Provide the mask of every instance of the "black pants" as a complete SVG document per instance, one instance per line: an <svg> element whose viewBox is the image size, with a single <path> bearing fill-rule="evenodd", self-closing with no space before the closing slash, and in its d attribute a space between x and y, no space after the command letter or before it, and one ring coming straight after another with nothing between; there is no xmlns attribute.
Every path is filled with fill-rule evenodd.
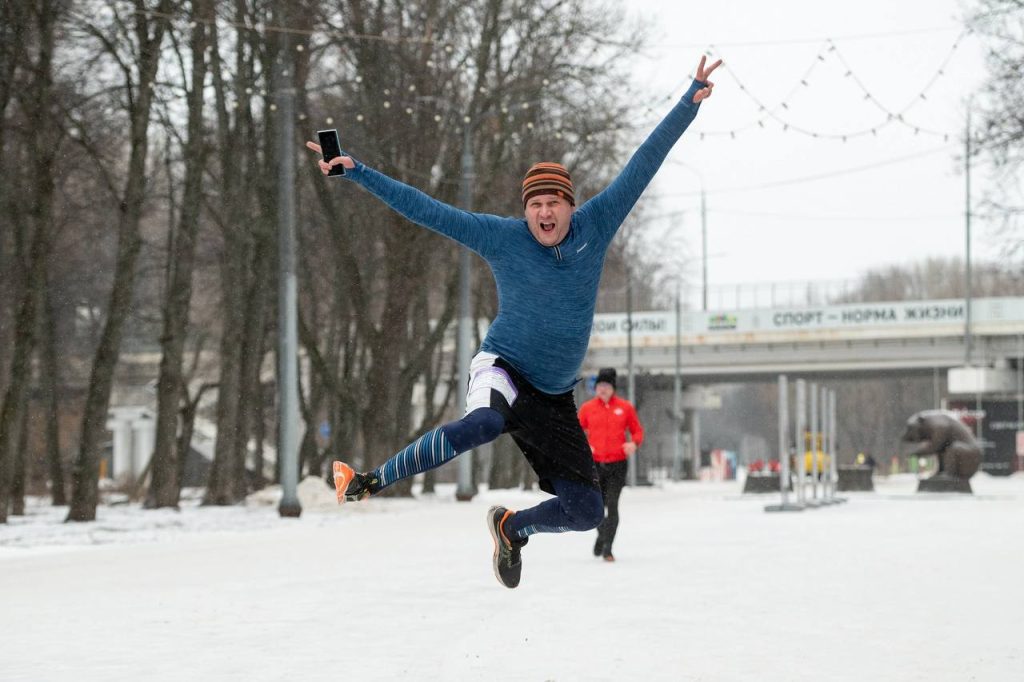
<svg viewBox="0 0 1024 682"><path fill-rule="evenodd" d="M597 464L600 486L606 510L606 516L598 528L598 542L603 546L603 555L610 555L619 522L618 504L620 495L625 482L628 466L627 460L606 464L602 463Z"/></svg>

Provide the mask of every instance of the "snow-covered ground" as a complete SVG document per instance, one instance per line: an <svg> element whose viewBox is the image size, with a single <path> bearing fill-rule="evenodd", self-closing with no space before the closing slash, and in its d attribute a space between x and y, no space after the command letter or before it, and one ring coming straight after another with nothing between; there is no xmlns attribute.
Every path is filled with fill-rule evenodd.
<svg viewBox="0 0 1024 682"><path fill-rule="evenodd" d="M304 481L302 519L279 519L271 493L245 507L147 512L131 505L101 507L95 524L61 524L66 511L32 503L27 516L0 527L0 681L353 680L896 680L1024 680L1024 474L1002 479L980 474L972 478L975 496L916 496L912 477L876 479L877 492L848 494L849 504L793 514L763 513L776 496L740 496L738 483L682 483L623 491L615 564L591 556L594 533L534 537L524 552L523 585L512 591L498 585L490 570L491 541L484 524L485 509L494 502L520 507L542 499L542 492L484 491L471 503L456 503L449 489L422 500L375 499L337 509L331 492L315 481Z"/></svg>

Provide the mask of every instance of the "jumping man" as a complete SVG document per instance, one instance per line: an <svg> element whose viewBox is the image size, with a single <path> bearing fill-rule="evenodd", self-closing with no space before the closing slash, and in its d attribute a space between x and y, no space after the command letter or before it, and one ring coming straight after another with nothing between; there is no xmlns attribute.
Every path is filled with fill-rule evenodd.
<svg viewBox="0 0 1024 682"><path fill-rule="evenodd" d="M558 163L540 162L528 169L521 187L525 218L500 217L458 210L344 155L318 164L325 176L334 165L344 165L346 176L409 220L450 238L481 256L492 270L497 286L499 311L472 362L464 417L426 433L374 470L360 474L342 462L333 463L339 501L363 499L404 478L439 466L461 454L509 432L539 477L541 489L556 497L516 512L497 505L488 511L487 523L494 542L493 567L497 579L509 589L518 586L521 574L521 549L532 534L590 530L602 523L604 506L590 447L577 419L572 390L588 346L599 281L609 243L675 143L694 118L701 102L713 93L709 77L722 60L707 67L702 56L694 83L644 142L609 187L578 207L570 172ZM306 142L307 148L321 154L319 144Z"/></svg>

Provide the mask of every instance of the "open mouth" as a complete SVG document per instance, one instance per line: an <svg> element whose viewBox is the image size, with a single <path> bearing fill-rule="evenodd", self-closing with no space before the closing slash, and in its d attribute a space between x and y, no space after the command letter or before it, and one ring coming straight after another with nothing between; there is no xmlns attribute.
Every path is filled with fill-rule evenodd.
<svg viewBox="0 0 1024 682"><path fill-rule="evenodd" d="M540 222L539 225L541 230L546 233L553 232L557 224L553 222Z"/></svg>

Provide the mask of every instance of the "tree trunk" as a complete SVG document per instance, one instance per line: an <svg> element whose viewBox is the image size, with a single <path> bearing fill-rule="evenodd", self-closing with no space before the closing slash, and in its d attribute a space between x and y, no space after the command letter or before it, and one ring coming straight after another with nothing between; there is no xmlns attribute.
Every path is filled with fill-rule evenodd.
<svg viewBox="0 0 1024 682"><path fill-rule="evenodd" d="M183 396L184 400L180 410L181 420L181 429L176 446L178 455L176 463L177 469L177 479L180 487L184 483L185 465L191 449L191 443L197 411L203 395L212 388L216 388L216 384L202 384L194 398L189 398L186 388Z"/></svg>
<svg viewBox="0 0 1024 682"><path fill-rule="evenodd" d="M21 457L22 475L24 453L15 453L19 447L30 382L31 358L36 340L37 314L46 281L47 266L52 247L54 179L56 150L50 139L36 135L31 155L33 159L33 197L30 215L33 230L28 269L18 313L11 364L11 375L0 411L0 523L6 522L12 474L17 478L17 458ZM53 75L52 59L57 8L47 4L38 7L35 17L39 43L38 63L34 65L33 88L25 95L24 106L29 119L38 121L44 130L51 127L51 99Z"/></svg>
<svg viewBox="0 0 1024 682"><path fill-rule="evenodd" d="M215 91L217 119L217 146L220 151L220 196L223 212L220 228L223 234L223 251L221 255L221 307L223 311L220 350L220 372L216 420L217 432L214 460L203 503L209 505L230 505L241 501L245 496L244 462L237 462L247 434L241 431L241 394L245 381L242 357L245 342L247 297L250 284L250 269L255 247L249 227L256 203L252 182L259 172L256 167L258 149L250 143L238 144L239 140L254 140L254 130L251 96L253 82L256 78L253 58L258 46L247 32L239 32L235 46L234 83L225 82L219 52L219 34L214 25L211 29L211 70ZM234 16L236 23L243 24L255 18L248 14L246 3L236 3ZM229 97L229 85L234 87Z"/></svg>
<svg viewBox="0 0 1024 682"><path fill-rule="evenodd" d="M213 464L203 503L209 505L230 505L239 502L244 496L244 481L239 485L234 479L237 469L235 459L238 451L237 441L245 436L239 432L240 393L242 381L241 372L241 354L244 330L244 280L239 271L244 269L244 264L238 254L226 246L222 289L224 316L220 355L221 367L216 412L217 434Z"/></svg>
<svg viewBox="0 0 1024 682"><path fill-rule="evenodd" d="M184 149L186 167L180 219L173 251L168 254L170 275L164 314L164 329L161 339L163 352L157 389L157 417L152 470L152 480L145 503L146 508L178 507L181 483L177 475L179 468L177 460L188 453L175 450L180 405L184 392L183 364L192 289L192 281L199 224L203 174L206 166L206 147L204 139L203 103L207 63L205 52L208 44L206 22L212 19L212 6L208 0L193 0L193 16L197 19L191 33L192 75L189 96L188 139Z"/></svg>
<svg viewBox="0 0 1024 682"><path fill-rule="evenodd" d="M300 382L299 391L299 404L305 423L305 427L299 448L299 471L305 470L308 476L321 476L321 456L316 439L318 428L318 417L324 396L322 384L313 373L310 379L310 397L306 398Z"/></svg>
<svg viewBox="0 0 1024 682"><path fill-rule="evenodd" d="M57 347L56 314L49 288L44 291L44 312L42 330L42 346L40 354L43 393L46 404L45 430L46 436L46 456L49 474L52 502L53 506L63 506L67 504L64 473L60 443L59 417L60 413L60 384Z"/></svg>
<svg viewBox="0 0 1024 682"><path fill-rule="evenodd" d="M255 250L247 295L241 356L241 391L238 432L242 437L236 442L235 471L236 480L245 483L247 478L246 469L249 441L256 436L258 422L263 421L263 395L261 387L261 371L266 343L266 321L269 304L266 283L270 275L269 270L272 250L265 232L256 234ZM265 483L261 470L255 470L255 488L262 488ZM247 487L240 491L244 497Z"/></svg>
<svg viewBox="0 0 1024 682"><path fill-rule="evenodd" d="M118 248L112 289L102 332L94 356L83 416L79 449L72 467L72 498L67 521L95 521L98 498L99 446L107 418L114 371L118 360L124 323L131 307L138 254L141 247L139 225L146 194L146 165L148 153L148 134L152 101L152 89L160 57L160 47L168 22L169 0L162 0L156 12L151 15L139 11L135 15L137 32L140 36L140 51L134 105L131 111L130 152L126 183L121 202L118 223Z"/></svg>
<svg viewBox="0 0 1024 682"><path fill-rule="evenodd" d="M22 397L22 404L20 408L21 422L17 431L17 446L15 450L12 482L11 489L11 516L25 516L26 467L28 440L28 400L29 394L27 390Z"/></svg>

